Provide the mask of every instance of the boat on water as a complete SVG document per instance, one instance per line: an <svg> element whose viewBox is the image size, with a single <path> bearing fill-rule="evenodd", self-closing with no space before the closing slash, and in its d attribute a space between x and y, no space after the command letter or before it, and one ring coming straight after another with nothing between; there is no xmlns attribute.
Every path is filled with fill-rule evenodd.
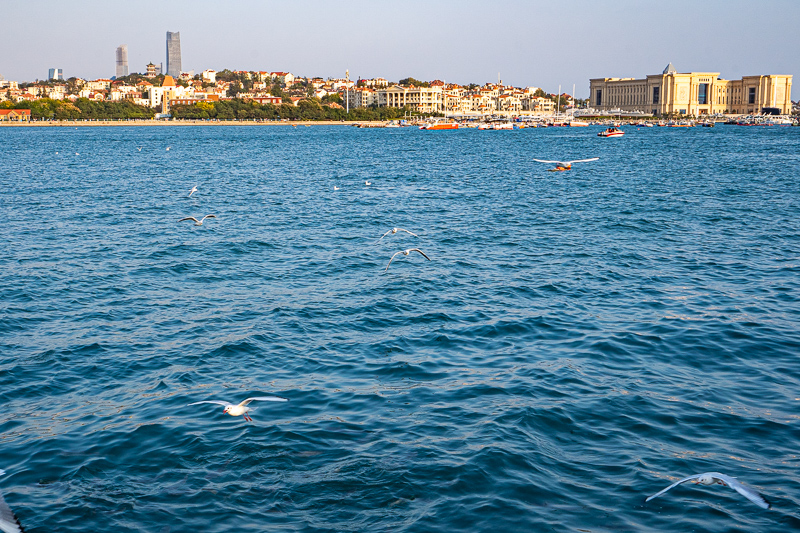
<svg viewBox="0 0 800 533"><path fill-rule="evenodd" d="M585 122L573 120L569 122L569 127L587 127L590 125L586 122Z"/></svg>
<svg viewBox="0 0 800 533"><path fill-rule="evenodd" d="M605 130L598 133L597 136L602 137L616 137L624 135L623 131L616 127L610 127Z"/></svg>
<svg viewBox="0 0 800 533"><path fill-rule="evenodd" d="M459 123L455 122L443 122L437 121L430 123L424 124L419 127L420 130L450 130L459 128Z"/></svg>

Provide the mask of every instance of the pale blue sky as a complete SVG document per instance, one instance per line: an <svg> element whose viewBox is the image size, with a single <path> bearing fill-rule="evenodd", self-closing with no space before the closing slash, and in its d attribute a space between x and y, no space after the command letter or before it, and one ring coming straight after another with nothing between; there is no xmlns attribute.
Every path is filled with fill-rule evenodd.
<svg viewBox="0 0 800 533"><path fill-rule="evenodd" d="M276 1L262 0L139 0L133 1L93 0L66 2L59 0L29 0L25 2L3 2L4 27L0 35L0 75L19 82L46 78L49 67L63 67L65 77L97 78L114 76L116 46L128 44L130 72L143 72L148 61L165 62L165 32L180 31L183 70L224 69L287 71L304 76L337 77L349 69L351 77L383 77L393 81L410 76L423 80L442 79L449 82L481 84L498 80L517 86L537 86L554 93L560 85L569 94L576 85L576 96L587 97L589 78L608 76L641 77L659 72L671 61L679 71L718 71L726 80L754 74L800 74L800 37L795 26L800 17L800 0L573 0L527 1L353 0L342 2L315 0Z"/></svg>

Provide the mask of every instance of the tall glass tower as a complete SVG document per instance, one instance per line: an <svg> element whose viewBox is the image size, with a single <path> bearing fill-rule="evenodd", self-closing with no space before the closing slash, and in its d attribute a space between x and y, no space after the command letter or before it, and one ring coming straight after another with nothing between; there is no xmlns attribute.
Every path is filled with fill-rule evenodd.
<svg viewBox="0 0 800 533"><path fill-rule="evenodd" d="M127 45L123 44L116 48L116 79L124 76L128 76L129 72L128 67L128 50Z"/></svg>
<svg viewBox="0 0 800 533"><path fill-rule="evenodd" d="M166 65L167 69L167 74L175 78L179 78L181 71L181 60L180 37L180 32L167 32L166 35L167 59Z"/></svg>

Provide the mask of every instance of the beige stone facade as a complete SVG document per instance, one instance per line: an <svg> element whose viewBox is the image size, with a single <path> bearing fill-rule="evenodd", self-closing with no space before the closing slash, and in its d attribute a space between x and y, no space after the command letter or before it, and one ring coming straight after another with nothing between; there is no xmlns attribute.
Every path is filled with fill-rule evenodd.
<svg viewBox="0 0 800 533"><path fill-rule="evenodd" d="M623 78L599 78L590 80L590 107L602 111L620 110L629 112L636 111L657 115L677 115L740 114L761 114L768 108L777 109L782 114L789 114L792 108L791 97L792 75L780 75L746 76L739 80L725 80L720 78L718 72L677 73L671 63L660 75L648 75L645 79Z"/></svg>

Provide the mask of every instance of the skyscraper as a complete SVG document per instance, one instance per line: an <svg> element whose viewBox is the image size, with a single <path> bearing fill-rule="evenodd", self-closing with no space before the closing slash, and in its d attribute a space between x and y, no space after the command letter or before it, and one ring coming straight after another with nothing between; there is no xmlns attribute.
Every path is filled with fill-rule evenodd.
<svg viewBox="0 0 800 533"><path fill-rule="evenodd" d="M63 80L63 70L59 68L50 68L48 74L48 80Z"/></svg>
<svg viewBox="0 0 800 533"><path fill-rule="evenodd" d="M128 49L126 43L117 47L116 52L116 79L124 76L128 76L129 72L128 67Z"/></svg>
<svg viewBox="0 0 800 533"><path fill-rule="evenodd" d="M175 78L179 78L181 71L181 60L180 37L180 32L167 32L166 36L167 56L167 74Z"/></svg>

